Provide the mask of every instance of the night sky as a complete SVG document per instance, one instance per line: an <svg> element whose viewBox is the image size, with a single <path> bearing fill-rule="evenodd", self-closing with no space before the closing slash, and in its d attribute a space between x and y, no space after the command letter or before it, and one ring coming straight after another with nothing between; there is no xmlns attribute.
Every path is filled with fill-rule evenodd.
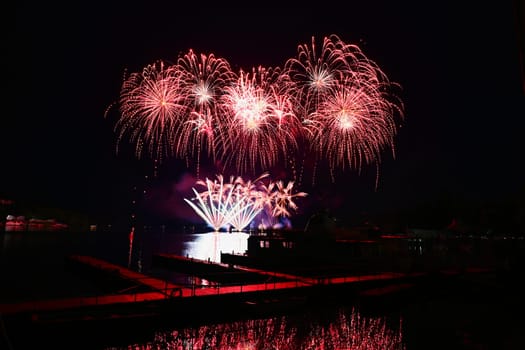
<svg viewBox="0 0 525 350"><path fill-rule="evenodd" d="M0 197L81 211L92 215L119 214L133 184L151 171L150 163L137 161L132 152L115 153L116 134L112 131L115 118L104 118L106 109L118 99L123 75L127 72L136 72L159 59L174 62L179 54L191 49L225 58L234 69L281 65L296 53L298 45L336 33L344 42L357 44L367 56L378 64L391 80L402 85L401 97L405 106L405 119L396 139L396 159L386 150L381 164L379 186L375 189L375 168L365 169L361 175L349 171L335 182L317 183L303 209L305 213L327 206L340 216L366 212L394 212L402 208L429 208L447 203L499 203L503 200L523 199L525 176L523 168L525 103L524 82L520 65L520 44L523 37L524 16L519 17L518 0L489 1L457 6L458 1L424 2L400 1L323 2L293 6L284 2L263 1L241 6L202 2L123 2L119 6L110 1L80 3L16 2L15 23L8 30L8 63L5 67L10 84L4 84L4 107L1 139L2 163ZM183 162L172 160L159 166L159 177L151 186L151 208L161 217L183 216L190 211L176 188L190 188L192 175Z"/></svg>

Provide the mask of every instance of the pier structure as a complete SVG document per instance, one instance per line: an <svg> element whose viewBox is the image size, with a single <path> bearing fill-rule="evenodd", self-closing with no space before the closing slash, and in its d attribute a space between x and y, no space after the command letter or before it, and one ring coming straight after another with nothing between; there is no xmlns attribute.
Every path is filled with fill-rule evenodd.
<svg viewBox="0 0 525 350"><path fill-rule="evenodd" d="M11 315L26 316L33 320L50 319L50 314L65 313L81 318L83 314L92 315L92 310L96 309L98 317L117 317L123 308L127 308L126 314L134 308L138 310L147 309L149 313L162 313L162 308L175 302L179 305L187 301L193 304L212 298L216 301L240 302L274 297L278 294L285 295L308 295L320 288L339 287L344 286L362 290L370 289L389 284L405 284L409 279L424 277L422 273L411 274L387 272L368 275L312 278L246 267L235 266L174 255L163 254L156 257L173 266L184 266L187 271L192 269L198 273L217 274L218 270L229 274L232 270L239 271L244 276L251 274L261 276L264 281L219 284L212 286L178 285L125 268L91 256L68 256L69 261L94 273L126 281L130 284L141 285L140 291L125 290L120 293L91 296L32 301L4 304L0 304L0 313L7 316ZM97 312L106 308L108 312Z"/></svg>

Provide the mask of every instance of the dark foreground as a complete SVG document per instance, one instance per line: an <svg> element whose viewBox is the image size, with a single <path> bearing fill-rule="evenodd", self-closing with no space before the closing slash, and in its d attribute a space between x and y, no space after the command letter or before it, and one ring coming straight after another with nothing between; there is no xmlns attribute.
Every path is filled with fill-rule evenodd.
<svg viewBox="0 0 525 350"><path fill-rule="evenodd" d="M525 343L524 335L525 253L523 240L465 240L425 241L414 250L406 241L396 239L383 246L349 243L342 246L343 254L335 254L340 247L313 245L313 252L305 257L297 255L283 262L279 260L279 251L268 251L268 256L258 255L233 264L238 265L247 264L255 268L300 276L305 279L319 277L358 276L384 272L426 272L422 277L377 283L328 285L315 283L309 288L295 288L277 291L219 295L200 298L163 298L128 304L97 305L40 313L0 313L0 349L277 349L462 349L521 349ZM83 271L64 263L64 257L72 253L92 255L94 250L103 261L115 257L115 252L121 251L125 254L114 262L124 267L134 255L126 235L72 235L4 235L1 294L4 304L27 300L38 300L79 295L68 291L69 283L75 280L95 291L94 295L152 292L147 289L130 289L129 281L96 271ZM221 278L205 288L213 288L217 282L221 288L230 283L240 283L231 274L199 270L192 266L190 273L204 273L207 279ZM165 277L184 266L146 264L147 259L141 260L145 272ZM149 235L137 248L146 259L164 251L152 246L154 236ZM160 236L159 247L170 247L170 252L186 256L184 251L176 252L179 236ZM242 273L242 281L246 281L247 275ZM321 260L319 252L326 252ZM253 282L261 283L260 276ZM55 291L65 292L60 297ZM455 273L446 273L451 268Z"/></svg>
<svg viewBox="0 0 525 350"><path fill-rule="evenodd" d="M178 344L175 330L184 330L193 334L194 346L187 342L185 349L215 349L197 344L198 334L206 330L215 334L220 330L238 336L240 332L224 326L234 324L238 327L254 327L254 320L265 320L286 317L287 326L296 329L312 329L312 323L331 322L331 317L342 310L358 309L362 318L385 317L400 323L404 349L521 349L525 341L522 331L525 327L523 295L525 291L523 274L516 271L500 271L496 273L463 274L451 276L432 276L409 283L363 289L348 288L312 289L306 294L280 294L257 299L239 301L234 298L202 299L197 302L168 301L159 308L158 304L144 304L139 308L130 309L127 315L123 310L114 310L116 317L97 317L97 311L107 314L108 310L86 309L82 318L68 317L66 313L54 318L34 320L14 316L2 318L2 349L31 349L35 348L58 349L169 349ZM257 349L267 349L261 345ZM296 335L295 341L302 336Z"/></svg>

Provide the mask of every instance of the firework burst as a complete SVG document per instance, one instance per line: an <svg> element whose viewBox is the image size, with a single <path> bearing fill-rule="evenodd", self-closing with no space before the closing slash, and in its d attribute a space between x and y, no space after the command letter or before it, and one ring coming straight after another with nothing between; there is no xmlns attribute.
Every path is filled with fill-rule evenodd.
<svg viewBox="0 0 525 350"><path fill-rule="evenodd" d="M226 87L222 101L226 115L227 128L230 132L222 150L222 156L227 164L233 164L241 173L258 169L267 169L272 167L280 160L286 159L287 155L297 148L296 136L300 129L301 123L295 114L293 107L294 102L289 92L294 86L287 75L282 73L280 68L268 69L259 66L250 73L241 72L235 84Z"/></svg>
<svg viewBox="0 0 525 350"><path fill-rule="evenodd" d="M350 167L360 169L364 165L380 162L381 152L389 146L394 152L394 137L396 133L396 117L403 117L403 106L396 93L397 84L390 82L388 78L376 64L365 56L356 45L345 44L336 34L324 38L320 51L318 53L314 37L310 46L305 44L298 46L298 56L287 61L286 68L292 79L298 83L297 95L302 103L302 118L311 149L318 159L327 159L331 173L336 168Z"/></svg>
<svg viewBox="0 0 525 350"><path fill-rule="evenodd" d="M179 121L187 112L185 97L179 93L178 88L179 81L173 69L165 66L164 62L160 61L145 67L141 73L133 73L122 83L120 98L120 109L121 117L116 124L115 128L118 132L118 143L128 134L130 141L135 144L136 153L139 158L145 151L155 158L160 159L164 156L173 154L173 143L177 136L175 132Z"/></svg>
<svg viewBox="0 0 525 350"><path fill-rule="evenodd" d="M392 108L390 104L382 99L377 90L370 90L368 86L354 86L349 84L335 91L325 98L320 105L316 117L323 123L324 127L313 134L314 143L319 149L319 154L324 155L329 162L331 169L338 167L344 169L345 167L360 168L364 164L379 162L382 150L387 147L393 147L394 138L396 131L395 122L392 116Z"/></svg>
<svg viewBox="0 0 525 350"><path fill-rule="evenodd" d="M148 153L157 158L171 155L197 163L197 178L201 156L206 156L228 168L233 168L241 175L268 171L277 166L291 166L296 180L296 164L305 164L305 159L313 160L315 174L318 162L325 162L334 181L335 170L359 169L375 163L377 169L385 149L390 149L395 158L394 140L397 133L397 122L403 119L403 105L398 96L399 85L391 81L375 62L367 58L358 46L345 43L335 34L323 38L321 45L317 46L313 36L311 44L299 44L296 57L286 60L283 67L267 68L260 66L249 71L233 72L228 62L211 54L198 54L191 50L177 58L176 64L169 66L160 61L144 68L143 72L131 74L123 83L119 100L121 116L114 127L118 132L117 146L126 136L134 145L138 156Z"/></svg>
<svg viewBox="0 0 525 350"><path fill-rule="evenodd" d="M231 220L232 214L234 214L232 207L237 210L238 205L231 206L232 201L231 194L232 196L231 184L224 184L223 176L219 175L215 181L207 179L205 181L199 180L196 184L205 186L208 190L199 193L194 187L193 190L195 194L194 200L196 200L198 205L187 199L184 199L207 224L216 231L226 226Z"/></svg>
<svg viewBox="0 0 525 350"><path fill-rule="evenodd" d="M229 225L238 231L242 231L251 224L262 211L271 217L265 222L260 219L259 227L269 227L269 223L276 223L278 218L291 216L291 210L296 210L297 206L292 199L308 195L303 192L293 193L293 182L289 182L286 187L281 181L264 184L263 179L269 176L267 172L255 179L246 181L241 177L230 177L229 183L225 183L223 175L218 175L216 180L212 181L208 179L197 181L197 185L206 186L206 191L199 192L194 188L195 197L191 200L184 199L208 225L216 231Z"/></svg>
<svg viewBox="0 0 525 350"><path fill-rule="evenodd" d="M201 151L205 151L209 157L215 158L215 151L220 141L224 139L223 133L227 130L221 121L222 115L221 106L218 102L223 90L234 82L235 76L226 60L216 57L212 54L206 55L197 55L191 50L179 59L174 68L179 81L179 94L185 97L185 102L188 112L177 126L175 131L178 136L175 140L175 154L182 158L197 158L197 166L201 155Z"/></svg>

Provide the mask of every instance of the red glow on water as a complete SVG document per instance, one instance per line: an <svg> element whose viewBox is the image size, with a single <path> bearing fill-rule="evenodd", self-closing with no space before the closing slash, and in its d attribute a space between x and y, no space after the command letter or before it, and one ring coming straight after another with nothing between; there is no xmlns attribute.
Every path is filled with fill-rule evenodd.
<svg viewBox="0 0 525 350"><path fill-rule="evenodd" d="M278 317L209 325L196 328L187 328L157 333L152 341L145 344L134 344L133 349L156 349L161 348L180 349L184 348L199 349L211 348L216 349L280 349L285 350L308 349L342 349L365 350L405 350L405 346L401 331L390 328L387 324L385 319L377 317L366 317L354 310L348 314L342 311L330 321L322 324L314 321L300 325L286 317Z"/></svg>
<svg viewBox="0 0 525 350"><path fill-rule="evenodd" d="M379 237L386 239L405 239L409 237L408 235L404 234L384 234Z"/></svg>

